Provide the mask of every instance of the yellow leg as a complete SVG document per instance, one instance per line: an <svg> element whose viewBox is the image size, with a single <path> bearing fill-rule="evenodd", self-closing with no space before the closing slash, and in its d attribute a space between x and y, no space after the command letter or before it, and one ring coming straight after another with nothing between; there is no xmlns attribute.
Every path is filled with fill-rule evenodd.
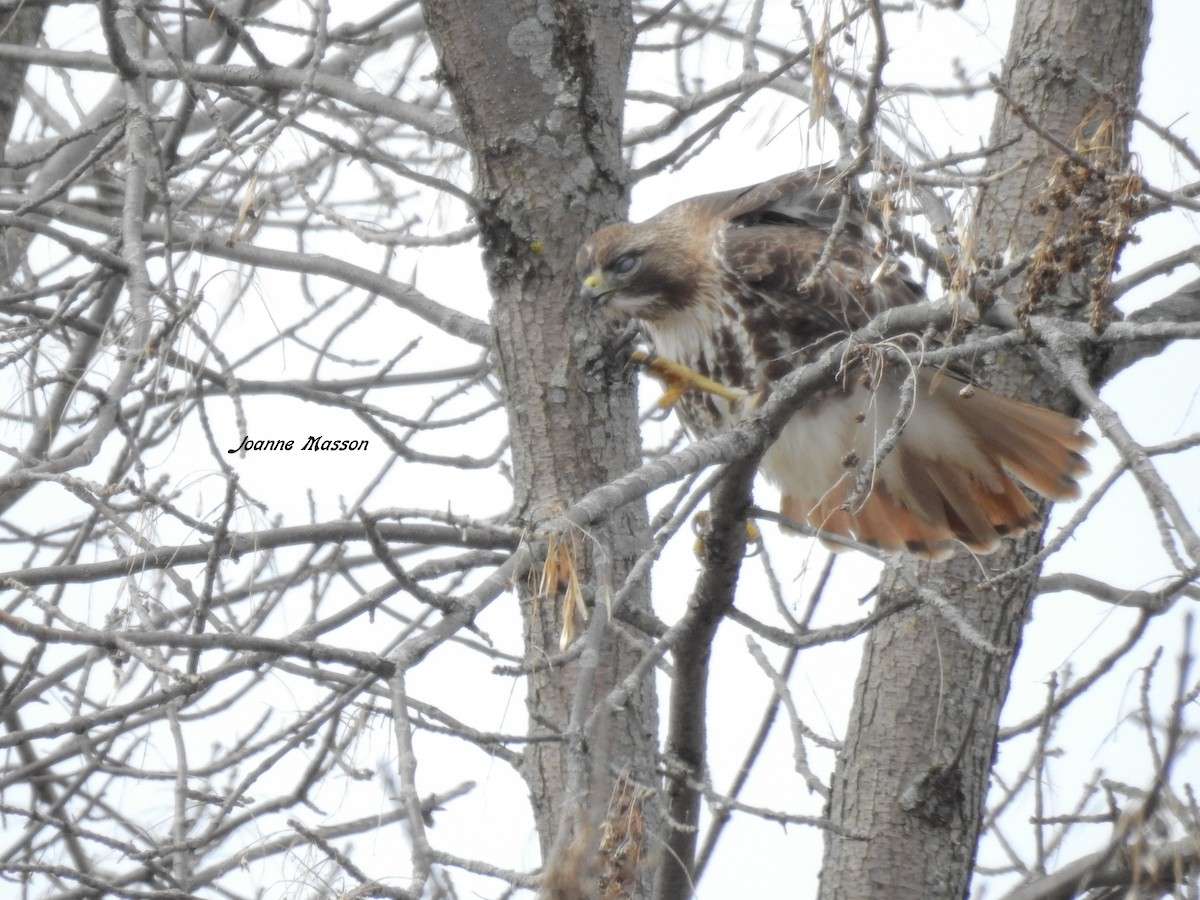
<svg viewBox="0 0 1200 900"><path fill-rule="evenodd" d="M745 399L749 396L747 392L740 389L729 387L703 375L683 365L667 359L651 355L643 351L634 351L631 356L634 361L642 365L668 388L658 402L659 409L670 409L687 390L700 390L723 398L731 402L737 402Z"/></svg>
<svg viewBox="0 0 1200 900"><path fill-rule="evenodd" d="M710 513L706 510L700 510L695 515L692 522L692 527L696 536L693 545L693 552L697 558L702 560L706 557L705 533L708 527L710 519ZM762 532L753 520L747 519L745 525L747 544L751 549L747 556L754 556L761 548Z"/></svg>

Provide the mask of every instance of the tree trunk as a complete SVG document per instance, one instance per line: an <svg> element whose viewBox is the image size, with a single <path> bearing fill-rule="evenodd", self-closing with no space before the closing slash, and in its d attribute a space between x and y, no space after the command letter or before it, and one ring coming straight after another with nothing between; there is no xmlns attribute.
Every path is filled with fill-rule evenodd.
<svg viewBox="0 0 1200 900"><path fill-rule="evenodd" d="M9 141L15 114L24 87L28 63L7 60L0 63L0 161L2 161ZM32 6L19 9L6 16L0 15L0 42L34 47L40 36L46 12L46 6Z"/></svg>
<svg viewBox="0 0 1200 900"><path fill-rule="evenodd" d="M879 898L963 898L969 887L1001 711L1037 575L1037 567L985 589L978 582L1021 563L1039 548L1040 534L1031 534L978 561L964 554L943 564L908 562L890 567L883 578L878 602L882 609L911 601L918 589L934 592L947 602L943 612L926 599L876 626L865 647L844 749L835 770L830 819L848 834L828 833L820 898ZM981 197L975 217L976 253L985 260L1011 250L1018 255L1035 246L1045 232L1047 219L1031 210L1062 151L1028 125L1026 118L1058 141L1071 145L1076 130L1105 100L1080 75L1107 89L1120 84L1132 103L1136 97L1151 15L1149 0L1108 0L1102 3L1063 3L1052 0L1023 0L1018 5L1000 86L1021 110L1000 96L991 140L1020 139L989 161L992 173L1006 172ZM1030 359L1010 355L989 360L986 382L1001 392L1071 411L1073 406ZM1078 315L1081 304L1071 301L1076 288L1064 278L1055 309L1061 314ZM1127 150L1128 130L1115 131L1117 161Z"/></svg>
<svg viewBox="0 0 1200 900"><path fill-rule="evenodd" d="M19 61L5 60L0 62L0 163L5 161L17 109L25 84L28 64ZM0 16L0 42L26 46L35 46L40 37L47 7L20 8L7 16ZM0 234L0 285L6 284L19 263L18 248L22 248L27 238L14 236L11 241ZM0 189L17 192L24 177L6 168L0 168Z"/></svg>
<svg viewBox="0 0 1200 900"><path fill-rule="evenodd" d="M536 534L574 499L639 465L640 440L633 378L603 339L613 333L580 304L573 256L589 232L625 214L625 173L619 148L621 113L633 37L629 3L547 5L516 0L481 5L425 0L425 15L440 56L441 74L454 99L474 163L479 224L494 307L495 348L510 426L516 516ZM613 715L598 733L572 745L543 739L567 731L579 679L594 678L584 709L593 710L636 662L638 651L609 632L603 637L597 667L585 671L580 663L548 667L543 664L556 655L563 626L562 597L522 585L520 589L525 634L530 732L543 740L528 744L525 769L552 895L593 896L600 879L629 878L603 869L620 861L595 857L600 825L623 768L636 785L654 784L658 713L652 679L646 679L621 713ZM569 537L585 584L601 599L606 585L619 585L648 539L645 507L624 508L597 529ZM648 609L648 585L629 600Z"/></svg>

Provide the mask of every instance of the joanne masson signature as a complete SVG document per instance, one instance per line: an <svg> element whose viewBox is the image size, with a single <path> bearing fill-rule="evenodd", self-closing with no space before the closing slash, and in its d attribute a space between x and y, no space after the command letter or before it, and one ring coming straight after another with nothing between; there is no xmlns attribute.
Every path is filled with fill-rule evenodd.
<svg viewBox="0 0 1200 900"><path fill-rule="evenodd" d="M327 439L322 435L314 436L310 435L298 449L302 451L366 451L370 442L366 439L359 440ZM295 439L252 439L247 435L242 437L238 446L226 452L232 454L242 451L291 451L297 448Z"/></svg>

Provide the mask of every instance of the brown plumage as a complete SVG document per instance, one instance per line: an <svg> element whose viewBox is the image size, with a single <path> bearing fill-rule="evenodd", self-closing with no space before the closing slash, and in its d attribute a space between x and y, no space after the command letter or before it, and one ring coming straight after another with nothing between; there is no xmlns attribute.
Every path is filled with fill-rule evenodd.
<svg viewBox="0 0 1200 900"><path fill-rule="evenodd" d="M765 398L778 380L887 309L923 301L926 295L902 265L883 266L873 254L861 205L832 190L836 171L816 168L743 189L698 197L673 205L642 224L616 224L596 232L580 249L578 260L585 301L601 304L610 316L636 319L656 354L743 393L746 399L728 399L707 391L687 390L677 402L682 419L694 436L708 437L729 427ZM1089 469L1080 452L1092 443L1074 419L972 386L954 375L924 367L906 370L896 363L879 364L869 374L860 363L800 408L762 459L762 472L783 491L783 514L825 532L845 536L885 549L935 557L947 554L958 540L979 553L994 550L1002 537L1019 534L1038 520L1035 509L1013 478L1055 501L1078 496L1077 478ZM876 467L867 491L855 492L855 478L899 413L905 376L915 378L915 400L896 443ZM847 206L838 235L830 237L842 204ZM807 283L831 240L826 265Z"/></svg>

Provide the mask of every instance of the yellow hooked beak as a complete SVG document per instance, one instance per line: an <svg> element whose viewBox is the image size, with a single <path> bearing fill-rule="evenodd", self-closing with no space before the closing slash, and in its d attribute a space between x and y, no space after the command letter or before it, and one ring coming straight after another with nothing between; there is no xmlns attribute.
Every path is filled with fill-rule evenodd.
<svg viewBox="0 0 1200 900"><path fill-rule="evenodd" d="M600 300L614 290L608 283L601 270L597 269L584 278L580 293L581 299L585 302L592 303Z"/></svg>

